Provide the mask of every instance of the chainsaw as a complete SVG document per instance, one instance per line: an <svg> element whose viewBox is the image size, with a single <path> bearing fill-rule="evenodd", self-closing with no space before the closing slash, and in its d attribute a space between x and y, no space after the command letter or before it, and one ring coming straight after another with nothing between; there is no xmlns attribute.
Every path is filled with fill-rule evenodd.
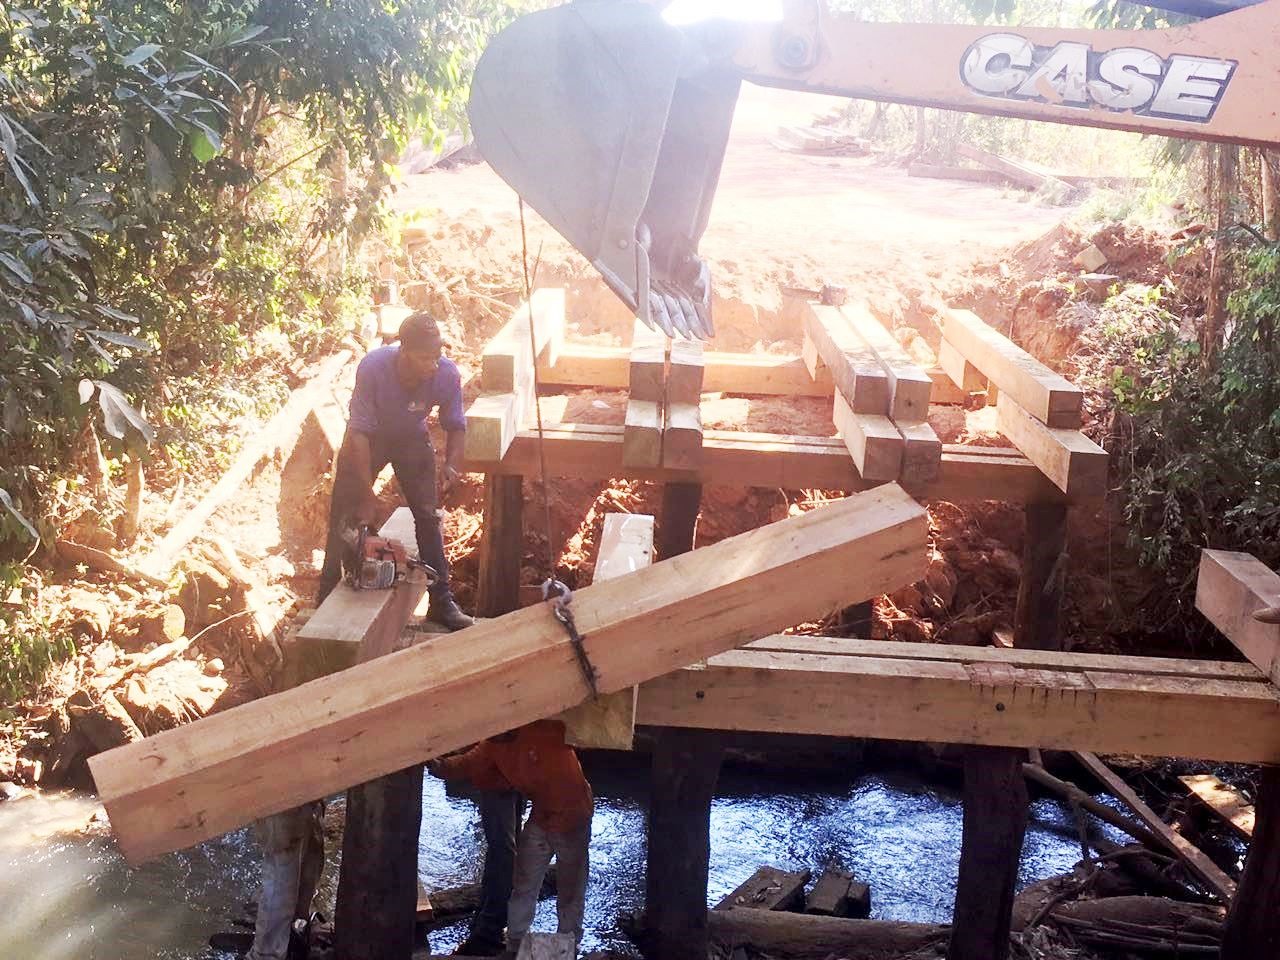
<svg viewBox="0 0 1280 960"><path fill-rule="evenodd" d="M343 538L348 548L344 556L344 579L355 590L375 590L390 589L403 580L410 570L417 570L425 573L428 584L438 582L438 571L419 559L409 556L404 546L399 541L374 534L368 526L362 525L345 533Z"/></svg>

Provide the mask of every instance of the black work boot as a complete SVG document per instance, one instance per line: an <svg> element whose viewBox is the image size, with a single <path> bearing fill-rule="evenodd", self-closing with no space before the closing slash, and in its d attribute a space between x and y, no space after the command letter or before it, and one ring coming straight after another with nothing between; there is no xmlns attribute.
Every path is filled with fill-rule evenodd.
<svg viewBox="0 0 1280 960"><path fill-rule="evenodd" d="M474 619L463 612L450 594L440 598L432 598L426 619L430 622L444 627L452 632L464 629L474 624Z"/></svg>

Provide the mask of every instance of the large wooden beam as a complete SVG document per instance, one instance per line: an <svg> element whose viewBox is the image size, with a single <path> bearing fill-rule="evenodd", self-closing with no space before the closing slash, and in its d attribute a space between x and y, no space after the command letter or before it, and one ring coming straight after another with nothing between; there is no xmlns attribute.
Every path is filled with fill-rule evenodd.
<svg viewBox="0 0 1280 960"><path fill-rule="evenodd" d="M524 552L523 497L523 477L519 475L488 475L485 479L485 492L482 535L479 553L479 574L477 586L477 614L482 617L495 617L511 612L519 607L519 592Z"/></svg>
<svg viewBox="0 0 1280 960"><path fill-rule="evenodd" d="M923 646L915 656L904 656L885 642L845 640L848 653L832 654L746 648L710 657L705 668L680 670L641 684L636 723L715 729L974 744L1265 763L1280 762L1280 694L1264 679L1221 679L1221 664L1191 665L1185 673L1169 674L1168 661L1152 660L1150 669L1132 673L1095 669L1091 659L1059 653L1058 666L1016 666L1001 655L1022 652L990 649ZM772 637L766 643L808 642L818 638ZM938 650L948 655L936 660L920 659L921 654Z"/></svg>
<svg viewBox="0 0 1280 960"><path fill-rule="evenodd" d="M943 307L936 317L944 337L977 370L1040 422L1055 428L1076 428L1080 426L1083 392L1003 336L970 311Z"/></svg>
<svg viewBox="0 0 1280 960"><path fill-rule="evenodd" d="M419 577L412 575L390 590L355 590L344 581L339 583L298 632L297 640L313 649L330 670L337 670L393 652L400 644L401 633L410 615L426 593L426 582ZM380 529L379 535L402 542L411 558L418 556L414 522L408 507L399 507Z"/></svg>
<svg viewBox="0 0 1280 960"><path fill-rule="evenodd" d="M841 309L853 330L873 352L887 375L890 391L889 415L894 421L921 422L927 418L933 383L928 373L915 364L895 337L879 321L863 301L851 301Z"/></svg>
<svg viewBox="0 0 1280 960"><path fill-rule="evenodd" d="M1037 465L1052 482L1069 497L1087 499L1105 496L1107 481L1107 452L1075 429L1049 427L1028 413L1003 389L999 395L997 405L998 429L1033 462Z"/></svg>
<svg viewBox="0 0 1280 960"><path fill-rule="evenodd" d="M629 356L629 395L632 400L662 402L665 396L667 341L662 333L650 329L638 319L633 324L632 343Z"/></svg>
<svg viewBox="0 0 1280 960"><path fill-rule="evenodd" d="M324 402L334 381L351 358L351 351L344 350L328 358L321 363L314 377L293 393L280 411L260 429L254 431L230 467L194 507L184 511L181 520L165 534L138 566L141 573L165 580L176 557L191 540L198 536L218 509L231 498L248 479L261 461L285 444L292 444L297 437L306 416L318 405Z"/></svg>
<svg viewBox="0 0 1280 960"><path fill-rule="evenodd" d="M882 482L897 479L902 471L905 443L901 434L887 416L859 413L851 409L844 396L838 393L834 397L832 419L840 437L844 442L859 474L865 481Z"/></svg>
<svg viewBox="0 0 1280 960"><path fill-rule="evenodd" d="M875 353L854 331L840 308L812 303L805 303L800 306L804 331L816 349L818 357L829 372L838 393L843 396L852 410L857 413L884 416L890 412L891 388L888 376Z"/></svg>
<svg viewBox="0 0 1280 960"><path fill-rule="evenodd" d="M703 344L692 341L673 341L670 346L669 368L666 389L666 416L662 446L662 461L664 466L680 469L695 469L701 460L703 433L700 405L705 373Z"/></svg>
<svg viewBox="0 0 1280 960"><path fill-rule="evenodd" d="M537 605L378 659L93 758L92 772L123 852L134 862L196 843L258 818L446 752L582 702L591 694L566 632L546 605ZM601 692L612 692L785 627L918 580L925 575L925 510L899 487L889 485L578 591L572 605Z"/></svg>
<svg viewBox="0 0 1280 960"><path fill-rule="evenodd" d="M622 466L629 469L644 468L658 468L663 462L663 449L664 419L662 402L631 398L627 404L622 439Z"/></svg>
<svg viewBox="0 0 1280 960"><path fill-rule="evenodd" d="M482 394L474 400L466 412L466 431L464 445L464 452L467 459L480 461L501 460L515 439L522 426L525 408L523 399L519 393Z"/></svg>
<svg viewBox="0 0 1280 960"><path fill-rule="evenodd" d="M559 716L565 725L565 741L576 747L602 749L630 750L632 746L637 687L630 687L600 696L579 704ZM651 515L610 513L605 515L596 561L593 582L603 582L651 566L654 556L654 519Z"/></svg>
<svg viewBox="0 0 1280 960"><path fill-rule="evenodd" d="M545 288L534 291L529 300L516 307L510 319L484 348L481 358L481 385L485 391L498 393L519 392L532 382L535 364L539 357L545 357L548 364L554 365L564 337L565 319L565 290L561 288Z"/></svg>
<svg viewBox="0 0 1280 960"><path fill-rule="evenodd" d="M1280 685L1280 625L1262 622L1253 616L1257 611L1280 606L1280 577L1255 557L1246 553L1205 549L1201 554L1195 602L1196 608L1254 664L1276 683Z"/></svg>
<svg viewBox="0 0 1280 960"><path fill-rule="evenodd" d="M625 477L662 482L717 483L734 486L803 489L866 490L882 482L862 479L842 438L704 430L702 463L694 470L630 468L622 463L623 427L555 423L548 425L542 445L551 474L592 480ZM1019 502L1069 500L1031 462L1012 448L986 448L944 445L937 478L929 482L903 484L920 498L958 502L992 500ZM524 431L517 437L503 461L468 460L466 468L476 472L536 474L539 470L539 443L537 431Z"/></svg>

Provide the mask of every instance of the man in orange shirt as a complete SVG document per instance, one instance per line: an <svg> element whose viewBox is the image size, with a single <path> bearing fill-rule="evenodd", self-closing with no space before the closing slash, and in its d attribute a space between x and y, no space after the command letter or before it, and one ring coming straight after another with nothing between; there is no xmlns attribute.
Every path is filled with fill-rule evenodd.
<svg viewBox="0 0 1280 960"><path fill-rule="evenodd" d="M462 754L428 763L428 771L445 779L464 779L483 790L513 790L528 796L533 810L518 839L513 890L508 911L508 953L515 954L533 919L539 891L553 857L557 863L557 932L574 934L575 942L581 941L589 858L588 852L594 806L591 788L583 773L575 751L564 742L564 723L550 719L540 720L485 741Z"/></svg>

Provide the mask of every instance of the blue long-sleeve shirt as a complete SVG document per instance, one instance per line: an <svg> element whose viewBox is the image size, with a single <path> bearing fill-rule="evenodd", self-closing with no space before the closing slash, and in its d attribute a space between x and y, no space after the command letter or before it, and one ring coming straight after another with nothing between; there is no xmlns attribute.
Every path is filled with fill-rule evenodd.
<svg viewBox="0 0 1280 960"><path fill-rule="evenodd" d="M460 374L455 363L447 357L441 357L436 373L411 390L405 391L396 374L396 360L400 346L395 344L370 351L359 364L349 410L349 429L373 436L392 438L428 437L428 418L432 409L439 407L439 423L446 432L465 431L465 423Z"/></svg>

